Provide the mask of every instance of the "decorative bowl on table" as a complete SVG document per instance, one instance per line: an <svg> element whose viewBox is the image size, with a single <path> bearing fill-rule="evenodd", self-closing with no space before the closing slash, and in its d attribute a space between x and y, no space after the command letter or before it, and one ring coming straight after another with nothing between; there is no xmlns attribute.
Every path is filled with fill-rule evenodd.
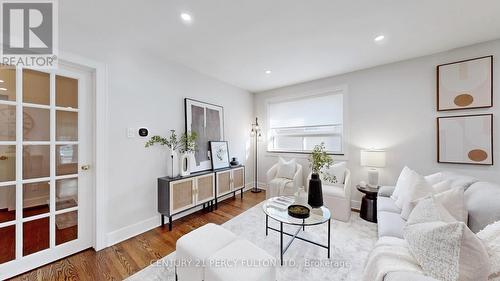
<svg viewBox="0 0 500 281"><path fill-rule="evenodd" d="M293 217L295 218L304 219L309 217L310 215L310 209L305 206L301 205L299 205L293 204L295 205L290 205L288 208L288 214Z"/></svg>

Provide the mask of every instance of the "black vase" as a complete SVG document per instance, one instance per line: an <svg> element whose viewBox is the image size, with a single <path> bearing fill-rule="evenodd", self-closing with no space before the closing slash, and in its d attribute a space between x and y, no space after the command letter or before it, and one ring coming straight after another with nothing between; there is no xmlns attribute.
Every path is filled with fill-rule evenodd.
<svg viewBox="0 0 500 281"><path fill-rule="evenodd" d="M314 173L313 173L310 180L309 181L308 202L309 205L314 208L318 208L322 206L323 206L322 185L321 181L318 174Z"/></svg>
<svg viewBox="0 0 500 281"><path fill-rule="evenodd" d="M239 164L239 162L237 158L235 157L233 157L231 162L230 163L231 166L238 166Z"/></svg>

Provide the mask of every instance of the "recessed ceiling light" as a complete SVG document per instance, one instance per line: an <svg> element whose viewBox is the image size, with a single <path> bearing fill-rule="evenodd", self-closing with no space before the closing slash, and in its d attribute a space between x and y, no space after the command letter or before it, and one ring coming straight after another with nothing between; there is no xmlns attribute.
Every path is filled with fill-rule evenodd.
<svg viewBox="0 0 500 281"><path fill-rule="evenodd" d="M379 35L375 37L374 40L376 42L380 42L384 40L385 38L385 36L383 35Z"/></svg>
<svg viewBox="0 0 500 281"><path fill-rule="evenodd" d="M266 70L265 73L267 74L271 74L273 72L270 70Z"/></svg>
<svg viewBox="0 0 500 281"><path fill-rule="evenodd" d="M4 80L0 80L0 83L4 83Z"/></svg>
<svg viewBox="0 0 500 281"><path fill-rule="evenodd" d="M181 13L181 15L180 16L183 21L188 23L192 21L192 16L190 14L186 13Z"/></svg>
<svg viewBox="0 0 500 281"><path fill-rule="evenodd" d="M0 91L7 91L7 89L5 88L0 88Z"/></svg>

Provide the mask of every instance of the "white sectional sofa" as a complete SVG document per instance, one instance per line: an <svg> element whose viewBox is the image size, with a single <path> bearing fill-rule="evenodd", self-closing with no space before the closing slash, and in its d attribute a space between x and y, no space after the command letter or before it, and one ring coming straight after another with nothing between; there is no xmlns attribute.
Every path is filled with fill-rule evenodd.
<svg viewBox="0 0 500 281"><path fill-rule="evenodd" d="M487 182L481 182L471 177L449 173L443 173L443 177L453 181L453 186L462 186L466 189L464 194L466 207L468 211L468 227L475 233L477 233L489 224L500 220L500 185ZM379 191L377 202L378 234L379 238L386 236L390 236L403 239L403 229L407 222L401 217L401 209L396 206L394 200L390 198L396 187L390 186L382 186ZM434 279L417 273L407 272L391 272L385 276L384 281L398 281L402 280L409 281L437 281Z"/></svg>

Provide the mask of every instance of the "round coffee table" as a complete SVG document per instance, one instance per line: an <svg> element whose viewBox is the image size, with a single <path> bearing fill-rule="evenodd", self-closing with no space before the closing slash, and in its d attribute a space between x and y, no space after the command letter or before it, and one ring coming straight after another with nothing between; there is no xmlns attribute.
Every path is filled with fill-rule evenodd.
<svg viewBox="0 0 500 281"><path fill-rule="evenodd" d="M361 187L360 185L356 185L357 190L365 194L362 199L361 205L360 216L363 219L367 221L377 223L377 204L378 188L365 186L366 187Z"/></svg>
<svg viewBox="0 0 500 281"><path fill-rule="evenodd" d="M301 219L295 218L289 215L287 207L294 202L293 196L289 197L280 196L282 197L274 197L266 200L262 206L263 211L266 215L266 237L268 234L268 230L272 230L280 233L280 257L281 265L283 265L283 256L295 239L298 239L323 248L328 249L328 258L330 258L330 243L331 221L331 214L328 208L324 206L317 208L312 208L308 205L305 206L311 210L309 218ZM327 246L298 236L300 230L305 231L306 226L320 225L321 224L328 223L328 229ZM283 224L298 226L297 230L293 233L288 233L283 230ZM269 226L269 217L270 217L280 223L280 229ZM292 237L290 241L284 247L283 240L283 236L285 235Z"/></svg>

